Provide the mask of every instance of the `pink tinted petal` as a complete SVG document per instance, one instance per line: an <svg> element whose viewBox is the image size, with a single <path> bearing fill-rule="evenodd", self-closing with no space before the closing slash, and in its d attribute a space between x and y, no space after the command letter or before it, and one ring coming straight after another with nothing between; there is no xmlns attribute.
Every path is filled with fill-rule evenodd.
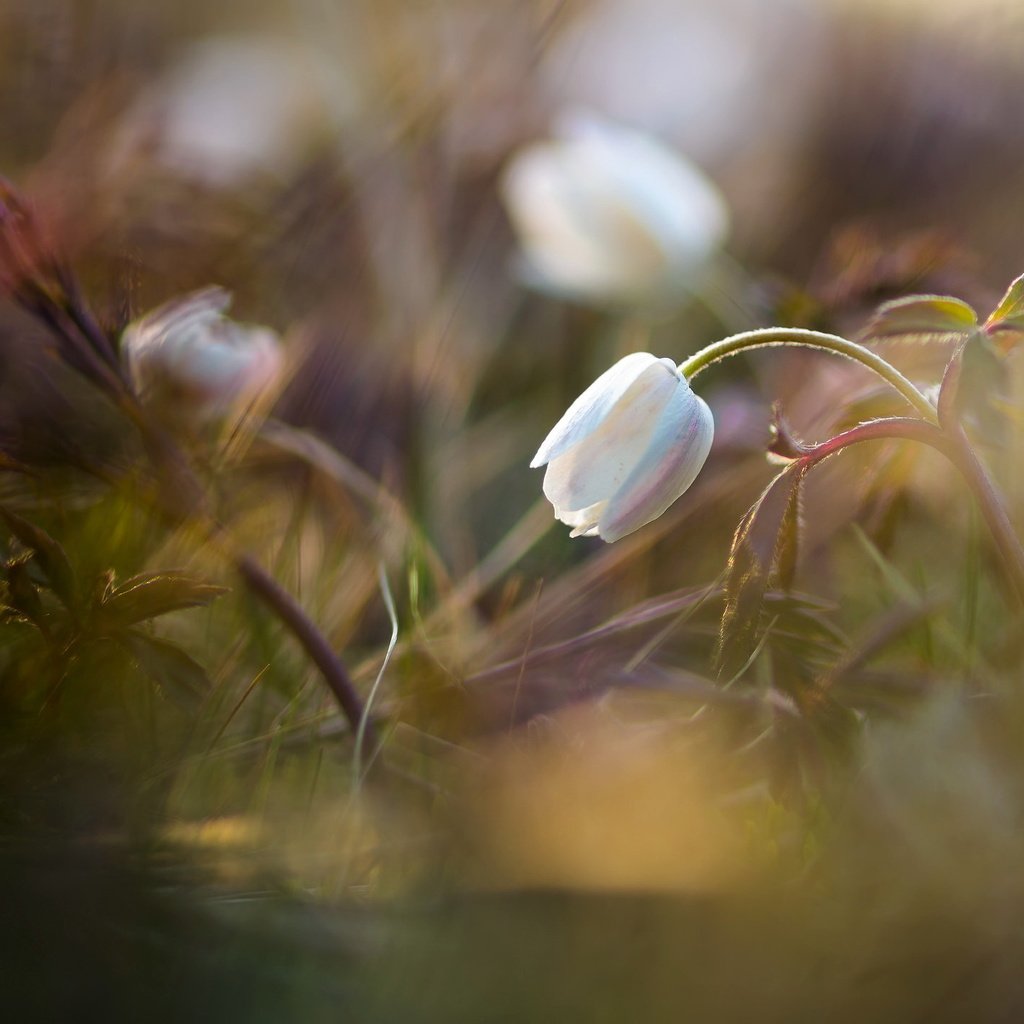
<svg viewBox="0 0 1024 1024"><path fill-rule="evenodd" d="M693 482L703 465L711 448L714 430L713 418L710 409L684 382L663 411L646 452L617 492L612 496L602 514L598 532L605 541L612 542L631 533L660 516Z"/></svg>
<svg viewBox="0 0 1024 1024"><path fill-rule="evenodd" d="M581 509L612 497L629 477L648 449L663 412L677 389L685 386L674 369L655 363L643 371L595 430L566 452L549 463L544 480L544 493L556 508Z"/></svg>

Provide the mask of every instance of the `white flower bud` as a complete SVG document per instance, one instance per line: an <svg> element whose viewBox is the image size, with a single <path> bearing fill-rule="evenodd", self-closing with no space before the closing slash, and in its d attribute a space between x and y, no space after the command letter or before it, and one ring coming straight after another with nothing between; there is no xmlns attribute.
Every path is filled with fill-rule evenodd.
<svg viewBox="0 0 1024 1024"><path fill-rule="evenodd" d="M556 518L573 528L571 536L598 536L608 542L617 540L659 517L692 484L708 456L714 432L713 415L705 402L693 392L672 360L638 352L621 359L580 395L550 432L531 463L531 467L547 466L542 489L553 505Z"/></svg>
<svg viewBox="0 0 1024 1024"><path fill-rule="evenodd" d="M675 301L695 288L728 233L728 209L719 191L693 164L649 136L605 121L577 118L566 124L555 141L531 145L514 158L505 171L502 183L503 199L522 246L526 275L533 284L574 298L598 302Z"/></svg>
<svg viewBox="0 0 1024 1024"><path fill-rule="evenodd" d="M231 302L230 294L219 288L207 288L167 303L126 327L121 344L137 389L144 400L162 408L177 417L202 421L225 415L233 408L251 402L277 381L284 363L278 335L266 327L238 324L224 315Z"/></svg>

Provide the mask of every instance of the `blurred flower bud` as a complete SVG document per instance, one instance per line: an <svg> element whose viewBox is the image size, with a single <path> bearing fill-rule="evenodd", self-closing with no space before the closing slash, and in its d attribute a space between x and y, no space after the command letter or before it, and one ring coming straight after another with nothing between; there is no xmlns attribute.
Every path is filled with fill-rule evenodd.
<svg viewBox="0 0 1024 1024"><path fill-rule="evenodd" d="M224 315L231 302L230 294L219 288L206 288L163 305L126 327L121 344L136 386L143 399L180 419L207 420L227 414L232 408L251 402L278 380L284 362L277 334L265 327L238 324Z"/></svg>
<svg viewBox="0 0 1024 1024"><path fill-rule="evenodd" d="M553 504L556 518L573 528L571 536L598 536L608 542L615 541L659 517L694 481L709 454L714 431L713 415L704 401L694 393L671 359L660 359L648 353L632 353L615 364L580 395L548 435L533 460L530 467L547 466L543 484L544 493Z"/></svg>
<svg viewBox="0 0 1024 1024"><path fill-rule="evenodd" d="M305 54L272 37L239 35L203 39L185 50L179 60L139 98L126 120L113 159L147 153L177 175L212 186L231 187L258 175L287 176L302 161L323 122L323 98L318 94L316 74Z"/></svg>
<svg viewBox="0 0 1024 1024"><path fill-rule="evenodd" d="M664 301L692 291L727 235L729 214L723 196L698 168L662 144L638 132L602 120L577 118L565 124L556 140L532 145L517 155L507 167L502 184L503 199L522 246L527 277L534 285L579 299L600 302Z"/></svg>

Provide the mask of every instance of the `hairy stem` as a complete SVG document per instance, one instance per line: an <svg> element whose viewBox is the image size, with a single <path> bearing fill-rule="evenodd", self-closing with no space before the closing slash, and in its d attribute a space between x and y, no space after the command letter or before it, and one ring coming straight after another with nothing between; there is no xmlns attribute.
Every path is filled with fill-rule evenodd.
<svg viewBox="0 0 1024 1024"><path fill-rule="evenodd" d="M736 334L707 346L679 365L679 370L688 382L709 366L727 357L749 349L790 345L814 348L849 358L869 368L889 384L930 423L937 423L936 409L913 383L888 362L864 346L838 336L809 330L782 328L766 328Z"/></svg>

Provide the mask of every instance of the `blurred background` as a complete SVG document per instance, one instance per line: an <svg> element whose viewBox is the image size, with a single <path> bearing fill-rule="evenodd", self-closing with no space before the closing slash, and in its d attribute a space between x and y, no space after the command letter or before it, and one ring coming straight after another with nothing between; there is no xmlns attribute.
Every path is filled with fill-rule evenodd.
<svg viewBox="0 0 1024 1024"><path fill-rule="evenodd" d="M0 623L4 686L0 793L3 988L15 1018L473 1021L745 1019L1015 1020L1019 1007L1022 728L1020 620L968 495L937 455L891 444L841 455L808 481L796 592L768 594L769 637L724 680L712 669L730 541L740 519L777 471L766 459L772 402L807 441L897 407L857 367L814 353L760 353L709 371L698 388L716 415L715 447L696 485L658 521L616 545L566 537L527 463L571 399L617 358L638 348L677 360L737 330L774 324L860 335L879 302L912 293L958 295L985 316L1022 270L1024 7L999 0L298 0L287 1L0 0L0 172L26 195L111 336L160 303L215 283L234 294L233 316L281 334L288 371L263 429L244 439L189 439L220 516L302 602L343 657L385 728L386 784L361 777L347 728L298 650L238 587L206 541L148 517L131 499L139 453L115 414L51 356L44 329L10 303L0 305L0 442L33 476L2 481L3 503L57 535L83 580L183 565L232 589L209 608L174 612L151 627L194 657L204 688L198 702L169 699L168 672L94 652L69 667L59 708L36 695L44 658L16 622ZM511 161L577 110L643 131L693 162L721 192L730 226L710 270L664 305L557 294L529 280L501 186ZM968 421L1016 516L1023 511L1019 358L971 368ZM950 346L885 343L879 349L922 386L937 384Z"/></svg>

